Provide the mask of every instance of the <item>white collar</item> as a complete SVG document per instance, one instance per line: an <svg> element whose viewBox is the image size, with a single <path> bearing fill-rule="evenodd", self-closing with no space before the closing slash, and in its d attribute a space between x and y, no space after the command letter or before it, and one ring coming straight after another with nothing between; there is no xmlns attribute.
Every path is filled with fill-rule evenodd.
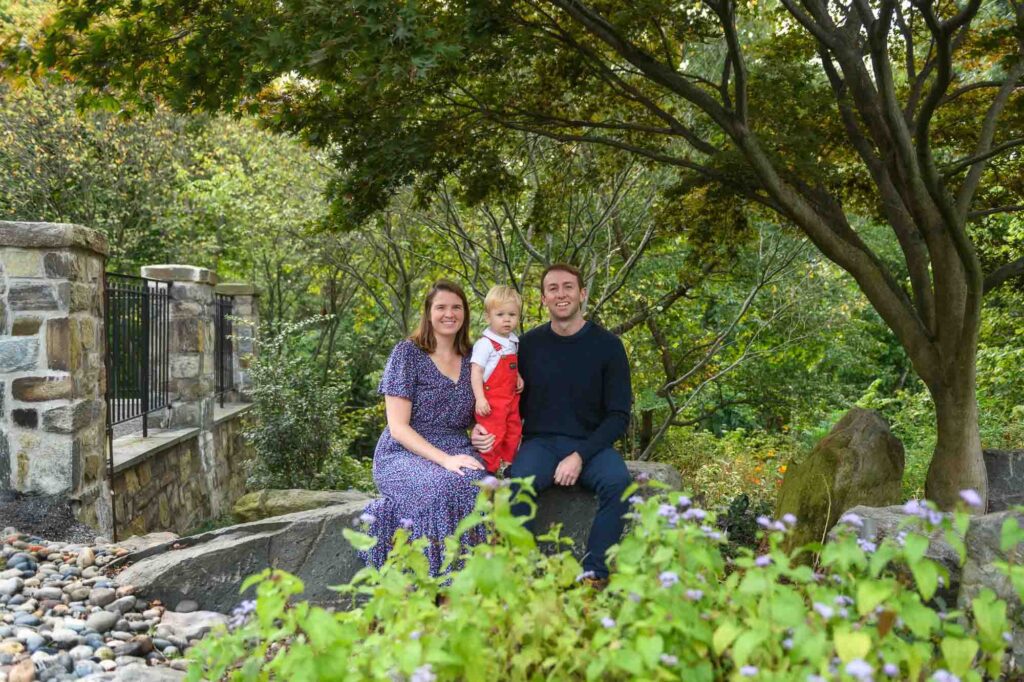
<svg viewBox="0 0 1024 682"><path fill-rule="evenodd" d="M495 333L488 327L483 330L483 336L496 342L507 348L513 347L514 344L518 344L518 336L513 332L506 338Z"/></svg>

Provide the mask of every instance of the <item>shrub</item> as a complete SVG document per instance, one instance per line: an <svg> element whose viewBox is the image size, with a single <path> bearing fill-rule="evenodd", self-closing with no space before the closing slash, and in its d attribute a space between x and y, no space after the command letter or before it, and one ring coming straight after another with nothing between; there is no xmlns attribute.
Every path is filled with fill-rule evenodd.
<svg viewBox="0 0 1024 682"><path fill-rule="evenodd" d="M253 409L244 435L256 452L250 475L250 487L328 489L371 488L368 465L347 455L352 440L362 435L358 424L371 419L367 413L373 409L351 410L346 407L350 391L350 381L346 373L320 367L305 346L313 330L327 321L326 317L315 317L296 323L283 324L275 333L265 332L261 337L260 353L251 363Z"/></svg>
<svg viewBox="0 0 1024 682"><path fill-rule="evenodd" d="M986 590L965 611L941 611L932 600L944 569L923 556L928 540L914 532L873 546L848 532L823 548L811 546L798 552L821 551L818 571L779 549L791 520L762 519L764 553L742 550L734 560L722 556L723 536L714 529L715 515L693 507L688 497L675 493L631 498L633 527L611 554L615 571L606 590L596 591L580 583L579 564L567 551L545 557L509 507L509 489L486 480L475 511L456 534L484 523L491 541L474 547L461 557L462 566L445 577L431 578L424 555L425 540L410 542L404 530L396 532L394 549L382 570L364 569L349 584L337 588L352 609L334 613L290 599L303 590L299 579L272 569L249 579L243 589L256 585L255 613L240 611L236 629L207 639L196 648L189 679L414 680L676 680L866 680L870 678L973 680L1000 675L1008 633L1006 605ZM950 517L921 506L924 525L932 518L954 541L967 527L965 511ZM353 530L346 534L357 548L372 545L374 539ZM449 556L454 558L457 545L449 539Z"/></svg>

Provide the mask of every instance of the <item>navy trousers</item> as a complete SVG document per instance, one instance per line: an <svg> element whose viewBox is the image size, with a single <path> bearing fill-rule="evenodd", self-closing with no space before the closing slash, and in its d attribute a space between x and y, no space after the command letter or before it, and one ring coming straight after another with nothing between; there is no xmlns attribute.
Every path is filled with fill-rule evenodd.
<svg viewBox="0 0 1024 682"><path fill-rule="evenodd" d="M584 571L592 571L598 578L607 578L608 572L605 557L608 548L620 540L625 524L624 515L628 512L629 504L621 498L631 479L622 457L614 448L606 448L584 463L578 482L582 487L597 494L599 506L588 539L583 565ZM522 443L510 467L509 476L516 478L534 477L534 488L538 494L553 485L554 473L560 461L580 447L582 440L559 436L532 437ZM530 509L528 504L522 502L511 509L518 516L528 516ZM532 520L527 524L531 531L535 531Z"/></svg>

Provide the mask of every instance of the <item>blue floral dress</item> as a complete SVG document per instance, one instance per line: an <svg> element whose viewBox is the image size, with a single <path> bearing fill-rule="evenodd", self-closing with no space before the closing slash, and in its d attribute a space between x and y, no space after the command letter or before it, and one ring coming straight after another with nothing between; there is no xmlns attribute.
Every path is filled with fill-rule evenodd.
<svg viewBox="0 0 1024 682"><path fill-rule="evenodd" d="M381 497L370 502L365 511L373 517L369 531L379 542L362 556L368 564L380 567L391 549L393 535L398 527L407 527L412 538L427 537L432 541L426 551L432 575L439 575L444 561L444 540L455 532L458 525L473 509L479 489L474 483L486 475L485 471L464 469L465 476L460 476L406 449L393 438L389 428L385 428L375 449L373 464L373 477ZM462 357L460 377L454 382L440 371L427 353L406 339L395 346L386 365L378 390L380 394L405 398L412 402L410 426L434 446L451 455L464 454L479 458L466 433L473 423L475 403L470 380L470 357ZM464 547L483 540L482 532L466 533L461 540Z"/></svg>

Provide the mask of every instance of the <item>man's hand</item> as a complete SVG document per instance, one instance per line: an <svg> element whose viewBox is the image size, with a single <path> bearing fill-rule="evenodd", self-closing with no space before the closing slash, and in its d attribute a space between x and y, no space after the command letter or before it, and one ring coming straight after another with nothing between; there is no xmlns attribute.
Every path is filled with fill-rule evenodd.
<svg viewBox="0 0 1024 682"><path fill-rule="evenodd" d="M479 452L484 453L490 451L493 447L495 440L495 436L487 431L482 425L476 424L473 429L470 437L473 447Z"/></svg>
<svg viewBox="0 0 1024 682"><path fill-rule="evenodd" d="M560 461L554 474L554 481L556 485L569 486L574 485L577 481L582 470L583 462L581 455L577 452L573 452Z"/></svg>

